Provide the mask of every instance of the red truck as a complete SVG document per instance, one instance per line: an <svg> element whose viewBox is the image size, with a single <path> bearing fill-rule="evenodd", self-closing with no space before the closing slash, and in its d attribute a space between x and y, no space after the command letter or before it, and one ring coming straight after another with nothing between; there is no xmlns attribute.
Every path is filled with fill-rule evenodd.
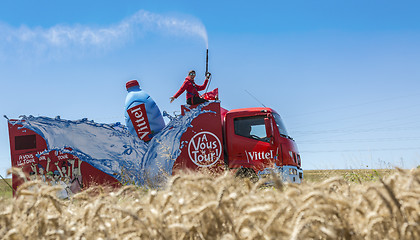
<svg viewBox="0 0 420 240"><path fill-rule="evenodd" d="M200 111L191 121L190 125L180 138L179 153L174 161L170 174L175 174L180 170L187 169L198 171L203 169L217 173L228 171L240 176L246 176L257 179L273 173L278 174L285 182L300 183L303 178L303 172L301 168L301 161L295 141L289 136L279 114L271 108L251 108L237 109L229 111L221 107L218 100L196 106L181 105L181 118L195 111ZM42 180L56 182L61 181L63 186L67 186L69 195L93 184L107 184L118 185L122 184L115 177L94 167L71 154L58 151L53 151L39 155L47 149L46 141L39 134L15 124L13 120L9 120L9 131L12 166L21 168L27 176L25 180L13 175L13 185L14 189L24 181L37 178Z"/></svg>
<svg viewBox="0 0 420 240"><path fill-rule="evenodd" d="M175 163L174 169L182 169L187 168L197 170L204 167L217 172L225 170L234 171L236 175L248 176L255 179L265 176L274 172L283 178L284 181L295 183L300 183L303 178L303 172L301 168L301 161L295 141L289 136L279 114L274 110L270 108L251 108L237 109L228 111L220 106L217 101L206 106L201 109L209 112L196 117L191 123L192 127L182 135L181 142L189 142L186 146L181 149L181 153ZM182 106L182 114L191 109Z"/></svg>

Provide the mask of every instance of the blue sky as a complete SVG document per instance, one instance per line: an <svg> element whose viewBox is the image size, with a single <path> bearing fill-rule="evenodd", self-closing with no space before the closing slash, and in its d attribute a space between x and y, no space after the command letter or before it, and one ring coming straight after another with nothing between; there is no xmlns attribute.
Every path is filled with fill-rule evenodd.
<svg viewBox="0 0 420 240"><path fill-rule="evenodd" d="M420 16L418 12L420 4L415 1L116 1L7 1L0 1L0 113L14 119L20 115L48 116L74 120L87 117L98 122L123 122L123 111L125 95L125 81L138 78L143 89L151 95L161 109L172 113L180 110L179 105L184 103L184 95L170 105L169 99L179 88L188 70L197 69L199 84L204 80L206 40L209 46L209 69L214 74L210 88L218 87L223 107L230 109L261 106L247 91L263 103L281 114L291 136L295 138L301 153L304 169L367 168L399 167L410 168L420 165ZM10 165L10 154L6 118L0 124L0 172L3 176Z"/></svg>

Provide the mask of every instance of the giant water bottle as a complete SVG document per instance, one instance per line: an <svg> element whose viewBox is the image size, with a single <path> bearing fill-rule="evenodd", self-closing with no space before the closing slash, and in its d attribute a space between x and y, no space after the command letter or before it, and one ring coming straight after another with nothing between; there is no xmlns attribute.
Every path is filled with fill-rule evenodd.
<svg viewBox="0 0 420 240"><path fill-rule="evenodd" d="M142 140L146 142L148 141L155 135L164 128L165 124L162 116L160 111L158 107L152 98L146 92L141 89L137 80L131 80L126 83L126 87L128 92L125 102L125 117L126 125L128 129L133 135L138 136Z"/></svg>

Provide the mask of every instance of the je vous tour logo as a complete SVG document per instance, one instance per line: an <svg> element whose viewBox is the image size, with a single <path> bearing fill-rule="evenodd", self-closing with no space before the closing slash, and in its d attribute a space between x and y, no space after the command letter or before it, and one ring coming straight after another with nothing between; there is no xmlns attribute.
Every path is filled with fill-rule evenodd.
<svg viewBox="0 0 420 240"><path fill-rule="evenodd" d="M188 153L191 160L197 165L201 167L209 167L216 163L220 158L222 150L222 146L220 141L218 137L214 134L210 132L205 131L195 134L189 142L188 149Z"/></svg>

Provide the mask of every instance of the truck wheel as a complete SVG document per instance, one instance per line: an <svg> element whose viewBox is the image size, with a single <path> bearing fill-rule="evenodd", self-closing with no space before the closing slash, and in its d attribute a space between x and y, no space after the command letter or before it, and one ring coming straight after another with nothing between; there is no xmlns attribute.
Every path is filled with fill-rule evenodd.
<svg viewBox="0 0 420 240"><path fill-rule="evenodd" d="M254 183L258 181L259 179L257 175L253 169L247 168L240 168L236 173L236 177L245 178L251 179L249 180Z"/></svg>

